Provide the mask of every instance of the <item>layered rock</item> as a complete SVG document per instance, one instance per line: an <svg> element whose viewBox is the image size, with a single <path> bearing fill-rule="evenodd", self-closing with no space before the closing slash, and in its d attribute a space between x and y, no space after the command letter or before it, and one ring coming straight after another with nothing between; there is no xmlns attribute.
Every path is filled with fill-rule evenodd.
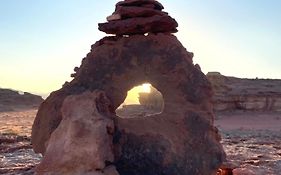
<svg viewBox="0 0 281 175"><path fill-rule="evenodd" d="M163 6L159 2L152 0L128 0L117 3L115 11L111 16L107 17L108 22L99 24L99 30L103 31L108 34L125 35L152 33L166 32L171 33L177 32L177 27L178 25L176 21L172 18L166 12L162 12Z"/></svg>
<svg viewBox="0 0 281 175"><path fill-rule="evenodd" d="M217 111L232 111L237 110L260 111L281 111L281 80L261 79L244 79L224 76L219 73L208 73L207 76L212 84L215 93L214 98L214 109Z"/></svg>
<svg viewBox="0 0 281 175"><path fill-rule="evenodd" d="M148 35L138 35L120 36L117 30L113 33L119 36L105 37L93 45L90 53L84 58L80 67L75 69L76 73L71 76L75 77L70 83L66 83L61 89L51 94L40 107L33 125L32 134L32 143L35 151L43 154L44 158L38 169L39 173L55 174L56 172L65 173L87 173L95 170L102 174L108 167L112 170L109 175L118 173L122 175L178 175L191 174L214 175L225 158L225 154L219 142L220 138L218 131L213 125L214 118L212 102L212 90L211 85L204 74L194 65L192 60L193 54L187 51L177 39L163 28L164 33L148 32ZM135 86L146 82L151 84L162 93L165 102L163 113L143 117L125 118L119 118L114 111L125 101L127 91ZM123 7L134 5L158 10L163 8L155 1L129 0L116 4ZM56 154L63 158L59 160L54 159ZM81 157L87 157L85 162Z"/></svg>
<svg viewBox="0 0 281 175"><path fill-rule="evenodd" d="M37 95L36 95L26 92L21 93L17 91L9 89L0 89L0 111L11 111L20 109L24 109L37 108L43 102L43 98Z"/></svg>

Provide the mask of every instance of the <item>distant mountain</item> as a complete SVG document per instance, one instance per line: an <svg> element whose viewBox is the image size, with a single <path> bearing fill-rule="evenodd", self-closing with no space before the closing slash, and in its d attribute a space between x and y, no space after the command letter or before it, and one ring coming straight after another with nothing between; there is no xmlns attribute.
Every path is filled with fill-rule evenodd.
<svg viewBox="0 0 281 175"><path fill-rule="evenodd" d="M13 111L17 110L26 109L37 108L43 102L43 98L41 96L30 94L32 93L18 91L7 89L0 88L0 111Z"/></svg>
<svg viewBox="0 0 281 175"><path fill-rule="evenodd" d="M275 79L250 79L231 77L222 75L218 72L211 72L206 75L213 87L214 93L214 107L215 111L231 111L235 110L256 111L281 111L281 80Z"/></svg>

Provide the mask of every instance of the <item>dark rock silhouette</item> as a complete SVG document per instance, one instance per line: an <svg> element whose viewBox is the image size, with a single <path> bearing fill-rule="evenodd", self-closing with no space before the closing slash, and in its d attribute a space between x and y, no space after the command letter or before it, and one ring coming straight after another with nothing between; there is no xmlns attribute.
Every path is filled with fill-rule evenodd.
<svg viewBox="0 0 281 175"><path fill-rule="evenodd" d="M92 46L91 52L84 58L80 67L76 68L76 72L72 81L66 84L59 90L52 93L41 105L33 125L32 134L32 143L35 151L44 155L43 160L37 170L38 174L53 173L50 169L49 159L53 161L51 165L57 165L56 170L61 174L69 174L75 172L82 174L92 173L101 174L117 174L117 170L120 175L178 175L191 174L214 175L225 158L225 154L219 142L220 138L218 131L213 125L214 118L212 102L212 93L211 85L204 74L194 66L192 59L193 53L187 52L177 38L164 29L160 31L145 31L149 35L132 35L138 33L142 33L138 28L135 32L125 33L131 36L120 36L120 30L115 31L117 36L105 37ZM150 83L161 92L165 100L165 107L162 113L146 117L120 118L116 116L115 111L125 99L128 91L136 85L146 83ZM77 155L69 151L70 156L62 157L63 160L58 160L54 153L69 150L74 147L79 148L78 157L91 156L94 148L100 148L99 153L106 153L114 156L113 160L110 156L96 160L86 159L92 161L92 166L79 166L73 162ZM117 4L117 6L132 6L130 5L144 6L148 5L158 10L163 8L155 1L129 0ZM100 139L96 146L91 147L92 133ZM104 136L100 137L93 132L92 128L100 128L95 131ZM113 137L110 143L103 140ZM99 121L106 121L107 124L100 125ZM93 122L90 128L88 120ZM108 143L100 147L99 143ZM72 104L67 108L64 104ZM96 164L101 161L105 164ZM111 145L111 151L107 148ZM77 142L78 138L83 141ZM91 100L85 96L91 97Z"/></svg>

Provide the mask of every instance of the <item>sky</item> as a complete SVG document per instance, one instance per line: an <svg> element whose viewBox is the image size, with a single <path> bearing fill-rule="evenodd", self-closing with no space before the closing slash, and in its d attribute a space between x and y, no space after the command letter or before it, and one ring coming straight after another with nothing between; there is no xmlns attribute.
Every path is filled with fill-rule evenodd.
<svg viewBox="0 0 281 175"><path fill-rule="evenodd" d="M118 1L112 0L101 1L91 0L0 0L0 87L14 89L44 95L60 88L65 81L71 81L70 75L75 66L80 66L82 58L90 51L90 46L107 34L98 31L98 23L105 22L107 17L114 11L115 5ZM165 7L164 11L168 12L179 24L179 32L175 34L188 51L194 52L194 63L198 63L204 73L211 71L218 71L225 75L246 78L281 78L281 0L159 0Z"/></svg>

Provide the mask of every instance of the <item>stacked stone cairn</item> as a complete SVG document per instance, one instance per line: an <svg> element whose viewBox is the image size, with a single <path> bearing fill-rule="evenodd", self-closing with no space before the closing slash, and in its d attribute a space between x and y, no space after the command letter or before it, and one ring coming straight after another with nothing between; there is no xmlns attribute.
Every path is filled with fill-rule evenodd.
<svg viewBox="0 0 281 175"><path fill-rule="evenodd" d="M108 22L99 24L99 30L100 30L108 34L125 35L129 35L151 33L173 33L177 32L178 25L175 19L169 16L168 13L162 11L164 8L162 4L156 1L152 0L126 0L120 2L116 4L116 8L114 13L110 16L106 17Z"/></svg>
<svg viewBox="0 0 281 175"><path fill-rule="evenodd" d="M212 87L205 75L193 62L193 53L187 51L172 33L177 31L177 22L166 13L162 12L163 7L159 2L151 0L126 0L117 3L115 12L107 18L108 22L99 24L99 30L112 35L104 37L91 46L91 50L82 61L81 65L75 68L72 81L64 84L62 88L52 93L40 106L32 128L32 143L34 151L43 155L42 160L35 170L37 175L217 175L217 171L225 158L225 154L221 145L218 130L214 125L214 117L212 99ZM164 101L162 113L144 116L137 116L130 118L122 118L116 115L116 109L124 102L128 91L134 87L144 83L151 83L163 96Z"/></svg>

